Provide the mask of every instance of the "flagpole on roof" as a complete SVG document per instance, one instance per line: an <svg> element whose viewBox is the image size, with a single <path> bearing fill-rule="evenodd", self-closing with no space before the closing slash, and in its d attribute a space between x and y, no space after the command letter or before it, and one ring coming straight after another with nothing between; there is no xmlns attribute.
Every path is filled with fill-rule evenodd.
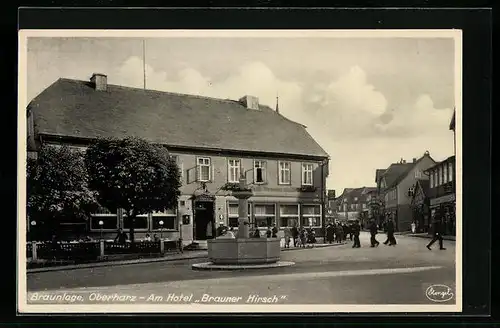
<svg viewBox="0 0 500 328"><path fill-rule="evenodd" d="M144 89L146 89L146 64L145 47L145 39L143 39L143 71L143 81Z"/></svg>

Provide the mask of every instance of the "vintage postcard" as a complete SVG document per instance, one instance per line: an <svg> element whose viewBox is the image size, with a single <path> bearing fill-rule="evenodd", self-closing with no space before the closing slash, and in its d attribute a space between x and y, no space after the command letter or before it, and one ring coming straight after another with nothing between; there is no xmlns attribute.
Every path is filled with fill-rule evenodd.
<svg viewBox="0 0 500 328"><path fill-rule="evenodd" d="M127 30L20 30L19 34L18 183L18 307L20 313L224 312L388 312L462 312L462 34L460 30Z"/></svg>

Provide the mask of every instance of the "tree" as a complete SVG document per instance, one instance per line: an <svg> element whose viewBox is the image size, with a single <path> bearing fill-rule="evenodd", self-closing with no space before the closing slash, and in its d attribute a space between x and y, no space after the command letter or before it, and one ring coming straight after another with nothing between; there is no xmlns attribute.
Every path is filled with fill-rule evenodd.
<svg viewBox="0 0 500 328"><path fill-rule="evenodd" d="M179 189L181 185L180 172L175 160L169 156L168 151L164 147L152 144L144 140L137 138L114 139L113 138L97 139L87 150L85 160L89 174L89 187L99 193L98 202L110 210L123 209L130 222L130 240L134 242L134 232L135 220L138 215L175 208L180 194Z"/></svg>
<svg viewBox="0 0 500 328"><path fill-rule="evenodd" d="M88 188L88 178L84 161L83 155L79 150L71 149L67 146L58 146L43 145L40 150L36 159L28 158L27 167L27 212L29 219L37 222L37 231L44 230L48 233L56 233L61 222L84 222L97 207L96 194Z"/></svg>

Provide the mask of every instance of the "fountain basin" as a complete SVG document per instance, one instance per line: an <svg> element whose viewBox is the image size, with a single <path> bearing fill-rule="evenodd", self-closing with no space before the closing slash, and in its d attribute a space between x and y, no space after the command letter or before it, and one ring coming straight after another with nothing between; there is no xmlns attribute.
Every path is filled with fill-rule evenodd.
<svg viewBox="0 0 500 328"><path fill-rule="evenodd" d="M217 265L222 264L266 264L279 262L280 256L280 238L237 238L235 239L218 239L208 240L208 255L209 259L212 263Z"/></svg>

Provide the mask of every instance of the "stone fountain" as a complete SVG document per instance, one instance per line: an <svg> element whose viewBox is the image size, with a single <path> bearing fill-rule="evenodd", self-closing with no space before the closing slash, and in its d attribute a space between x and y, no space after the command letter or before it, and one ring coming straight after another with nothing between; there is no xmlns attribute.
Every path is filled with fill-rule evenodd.
<svg viewBox="0 0 500 328"><path fill-rule="evenodd" d="M248 187L245 176L241 176L238 185L232 189L232 195L238 199L238 230L236 238L224 238L224 236L207 241L209 262L193 264L193 269L224 270L230 270L266 268L278 267L294 265L294 262L286 262L280 261L280 238L252 238L249 234L248 205L248 199L253 196L252 190Z"/></svg>

